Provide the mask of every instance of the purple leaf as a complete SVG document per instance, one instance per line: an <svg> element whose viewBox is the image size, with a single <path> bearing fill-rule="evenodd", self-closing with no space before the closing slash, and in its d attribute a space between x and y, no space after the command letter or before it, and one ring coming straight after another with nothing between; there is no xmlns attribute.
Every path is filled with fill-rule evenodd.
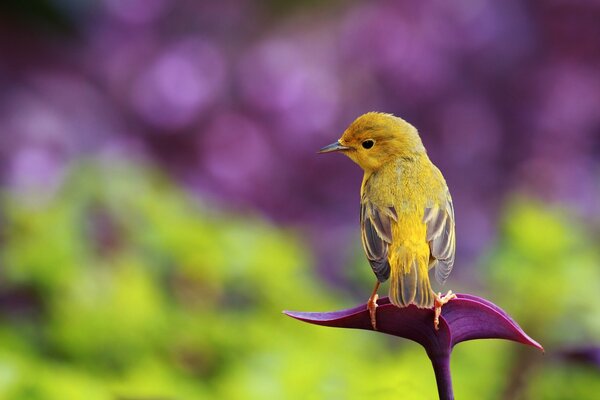
<svg viewBox="0 0 600 400"><path fill-rule="evenodd" d="M600 346L585 346L587 347L572 348L562 351L561 354L566 360L577 363L594 367L597 369L600 369Z"/></svg>
<svg viewBox="0 0 600 400"><path fill-rule="evenodd" d="M432 362L436 376L440 399L453 399L449 362L452 349L458 343L470 340L495 338L510 340L535 347L543 351L542 346L527 335L507 313L489 301L475 296L464 294L457 294L457 298L443 306L438 332L434 329L433 320L434 314L432 309L421 309L412 305L401 309L392 305L387 297L379 300L376 316L377 320L377 331L415 341L423 346ZM373 330L366 304L350 309L331 312L301 312L285 311L284 313L296 319L313 324L332 327Z"/></svg>

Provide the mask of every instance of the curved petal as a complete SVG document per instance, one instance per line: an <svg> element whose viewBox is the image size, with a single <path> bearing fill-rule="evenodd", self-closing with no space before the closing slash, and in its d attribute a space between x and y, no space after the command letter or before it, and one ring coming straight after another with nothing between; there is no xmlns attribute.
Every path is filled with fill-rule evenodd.
<svg viewBox="0 0 600 400"><path fill-rule="evenodd" d="M457 294L457 298L443 306L440 321L440 329L435 331L433 325L433 309L420 309L413 305L401 308L392 305L387 297L378 300L377 317L377 326L379 332L412 340L422 345L430 356L437 354L449 353L454 345L463 341L479 339L506 339L535 347L543 351L542 346L526 334L515 321L510 318L507 313L489 301L475 296L463 294ZM287 315L302 321L314 324L333 327L372 330L369 314L364 304L350 309L331 312L302 312L284 311Z"/></svg>

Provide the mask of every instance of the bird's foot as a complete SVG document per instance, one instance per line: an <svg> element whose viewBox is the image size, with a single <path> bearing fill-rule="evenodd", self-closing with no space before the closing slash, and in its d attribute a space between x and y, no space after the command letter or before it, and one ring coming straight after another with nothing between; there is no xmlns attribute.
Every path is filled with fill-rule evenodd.
<svg viewBox="0 0 600 400"><path fill-rule="evenodd" d="M378 306L377 304L378 296L379 295L375 294L368 300L367 304L367 308L369 311L370 316L371 324L374 330L377 330L376 323L376 309Z"/></svg>
<svg viewBox="0 0 600 400"><path fill-rule="evenodd" d="M435 314L434 319L434 327L436 331L439 330L439 319L442 310L442 306L447 303L451 300L456 298L456 296L450 289L446 295L442 296L440 292L435 296L434 303L434 310Z"/></svg>

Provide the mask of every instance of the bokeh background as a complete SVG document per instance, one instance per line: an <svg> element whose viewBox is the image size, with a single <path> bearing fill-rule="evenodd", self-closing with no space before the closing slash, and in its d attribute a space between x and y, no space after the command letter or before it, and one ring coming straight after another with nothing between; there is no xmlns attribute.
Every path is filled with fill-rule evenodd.
<svg viewBox="0 0 600 400"><path fill-rule="evenodd" d="M360 246L358 220L360 169L341 155L316 156L316 149L335 140L355 117L371 109L395 113L418 126L431 158L444 172L454 197L458 237L457 262L446 287L483 296L505 308L546 350L545 355L512 343L485 341L462 344L455 350L452 362L456 396L463 399L593 399L600 391L600 200L600 4L597 0L316 1L180 0L9 0L0 4L0 399L357 399L370 398L436 399L435 378L424 352L416 344L364 332L332 330L301 324L281 315L281 310L333 310L366 301L374 281Z"/></svg>

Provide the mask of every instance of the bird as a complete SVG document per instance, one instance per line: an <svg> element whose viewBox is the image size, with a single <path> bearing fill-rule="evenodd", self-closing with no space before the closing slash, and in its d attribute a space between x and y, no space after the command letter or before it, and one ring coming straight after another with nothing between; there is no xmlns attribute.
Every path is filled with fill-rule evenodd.
<svg viewBox="0 0 600 400"><path fill-rule="evenodd" d="M377 330L376 313L379 285L389 280L389 300L396 307L406 307L412 304L420 308L434 308L434 328L438 331L442 305L457 297L451 290L445 295L433 292L428 271L433 270L437 281L443 285L453 269L455 257L455 222L453 202L446 182L442 174L429 158L416 128L405 120L392 114L379 112L368 112L355 119L343 133L339 140L320 149L318 153L341 152L362 168L364 172L360 193L360 225L362 246L376 279L375 287L367 302L372 328Z"/></svg>

